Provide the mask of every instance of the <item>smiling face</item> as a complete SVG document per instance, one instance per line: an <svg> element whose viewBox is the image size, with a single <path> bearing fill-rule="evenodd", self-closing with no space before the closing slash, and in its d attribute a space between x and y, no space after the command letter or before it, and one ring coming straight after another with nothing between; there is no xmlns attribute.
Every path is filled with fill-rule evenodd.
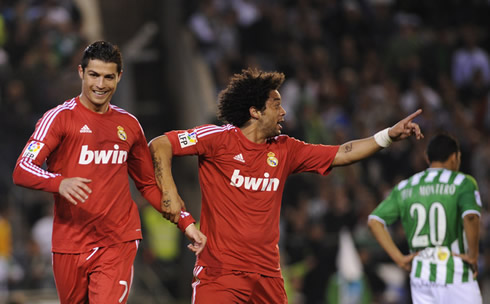
<svg viewBox="0 0 490 304"><path fill-rule="evenodd" d="M90 60L84 70L80 65L78 68L79 75L82 80L82 92L80 99L83 105L94 112L103 113L107 111L109 103L117 87L117 85L121 78L122 73L117 73L117 64L112 62L105 62L97 59L95 60Z"/></svg>
<svg viewBox="0 0 490 304"><path fill-rule="evenodd" d="M284 117L286 112L282 106L281 101L281 97L280 93L276 90L272 90L269 94L269 98L266 102L264 111L258 111L259 115L258 122L258 128L265 138L273 137L281 134L281 130L282 128L281 123L284 122Z"/></svg>

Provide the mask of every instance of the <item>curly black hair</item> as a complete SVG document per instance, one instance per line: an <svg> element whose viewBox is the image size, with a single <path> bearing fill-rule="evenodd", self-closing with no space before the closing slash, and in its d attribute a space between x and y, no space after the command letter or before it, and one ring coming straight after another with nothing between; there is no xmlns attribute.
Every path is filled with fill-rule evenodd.
<svg viewBox="0 0 490 304"><path fill-rule="evenodd" d="M225 123L229 123L237 127L241 127L251 119L249 110L251 106L261 111L265 110L266 103L272 90L278 90L284 81L285 77L284 73L274 72L264 72L254 68L243 69L240 74L234 74L226 89L221 91L218 97L219 101L217 118Z"/></svg>
<svg viewBox="0 0 490 304"><path fill-rule="evenodd" d="M116 63L117 67L117 72L120 73L123 67L122 56L118 46L107 41L96 41L88 46L84 51L81 62L81 66L84 71L87 66L90 60L100 60L104 62L111 63Z"/></svg>

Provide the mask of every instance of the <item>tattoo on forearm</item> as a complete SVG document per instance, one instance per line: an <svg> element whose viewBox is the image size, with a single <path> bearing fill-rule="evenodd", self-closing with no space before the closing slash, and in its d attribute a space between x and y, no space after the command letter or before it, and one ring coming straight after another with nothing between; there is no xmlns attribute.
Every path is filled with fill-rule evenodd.
<svg viewBox="0 0 490 304"><path fill-rule="evenodd" d="M344 146L344 152L347 153L351 152L353 150L353 146L352 143L350 143Z"/></svg>
<svg viewBox="0 0 490 304"><path fill-rule="evenodd" d="M163 169L160 164L159 160L160 159L154 156L153 159L153 163L156 179L157 177L157 181L163 177Z"/></svg>

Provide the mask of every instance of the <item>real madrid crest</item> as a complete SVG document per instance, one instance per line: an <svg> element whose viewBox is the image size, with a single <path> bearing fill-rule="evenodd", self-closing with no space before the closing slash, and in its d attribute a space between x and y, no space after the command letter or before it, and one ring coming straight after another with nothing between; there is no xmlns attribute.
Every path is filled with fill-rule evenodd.
<svg viewBox="0 0 490 304"><path fill-rule="evenodd" d="M267 164L272 167L276 167L278 164L278 160L275 156L275 153L271 152L270 152L266 155L268 156L267 160Z"/></svg>
<svg viewBox="0 0 490 304"><path fill-rule="evenodd" d="M124 141L127 140L127 135L122 126L118 126L117 129L117 134L120 139Z"/></svg>

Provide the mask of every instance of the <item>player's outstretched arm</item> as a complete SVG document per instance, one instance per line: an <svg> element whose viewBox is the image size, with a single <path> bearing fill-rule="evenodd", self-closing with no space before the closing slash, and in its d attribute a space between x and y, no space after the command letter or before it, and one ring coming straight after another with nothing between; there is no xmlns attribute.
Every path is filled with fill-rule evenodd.
<svg viewBox="0 0 490 304"><path fill-rule="evenodd" d="M473 277L476 278L478 274L478 269L477 265L479 252L478 248L479 240L480 218L477 214L467 214L463 219L464 231L465 231L468 247L468 252L465 254L453 254L453 255L461 257L461 259L469 264L473 272Z"/></svg>
<svg viewBox="0 0 490 304"><path fill-rule="evenodd" d="M394 141L405 139L411 136L415 136L417 140L424 137L418 124L413 122L413 119L422 113L421 108L403 119L390 128L387 128L370 137L362 139L350 141L341 145L331 166L343 166L351 164L368 157L380 150L389 146Z"/></svg>
<svg viewBox="0 0 490 304"><path fill-rule="evenodd" d="M384 224L375 219L369 218L368 225L372 233L380 245L397 265L401 268L407 271L411 271L411 264L413 259L418 253L414 253L407 255L403 255L402 253L396 245L388 231L385 229Z"/></svg>
<svg viewBox="0 0 490 304"><path fill-rule="evenodd" d="M191 242L187 247L193 252L197 255L201 253L205 246L207 241L207 237L193 224L190 224L185 230L185 234L187 237Z"/></svg>
<svg viewBox="0 0 490 304"><path fill-rule="evenodd" d="M182 209L186 209L183 201L178 193L171 171L171 166L173 154L172 153L172 145L166 136L162 135L153 139L149 144L151 154L153 161L155 171L155 175L157 183L162 192L162 198L161 207L163 216L174 223L179 221L180 214Z"/></svg>

